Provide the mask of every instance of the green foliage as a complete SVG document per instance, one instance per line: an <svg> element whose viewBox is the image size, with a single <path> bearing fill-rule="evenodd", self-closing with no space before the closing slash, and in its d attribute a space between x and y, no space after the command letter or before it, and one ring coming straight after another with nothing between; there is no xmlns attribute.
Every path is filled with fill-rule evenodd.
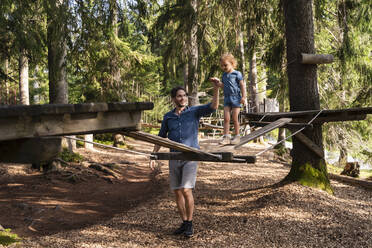
<svg viewBox="0 0 372 248"><path fill-rule="evenodd" d="M6 246L10 245L14 243L18 243L22 240L17 236L19 235L11 233L11 229L6 229L2 231L0 231L0 245L2 245Z"/></svg>
<svg viewBox="0 0 372 248"><path fill-rule="evenodd" d="M75 153L70 151L66 148L63 148L62 152L59 155L59 157L63 160L67 162L77 162L75 163L82 162L84 159L84 157L78 153Z"/></svg>

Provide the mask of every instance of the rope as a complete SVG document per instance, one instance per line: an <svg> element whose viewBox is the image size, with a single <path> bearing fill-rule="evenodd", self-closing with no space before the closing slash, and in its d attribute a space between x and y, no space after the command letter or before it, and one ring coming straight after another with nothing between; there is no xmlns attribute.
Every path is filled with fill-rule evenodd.
<svg viewBox="0 0 372 248"><path fill-rule="evenodd" d="M277 145L285 141L291 137L295 135L300 132L306 128L306 126L305 126L293 133L289 136L288 136L284 139L272 145L266 149L256 154L255 156L258 156L262 154L271 149ZM308 125L312 123L322 112L324 110L320 110L315 117L314 117L307 123Z"/></svg>
<svg viewBox="0 0 372 248"><path fill-rule="evenodd" d="M73 137L69 136L62 136L65 138L75 140L81 141L87 143L93 144L104 147L127 152L143 156L150 157L152 159L157 159L157 156L155 155L148 154L146 153L138 152L126 149L119 148L111 146L98 143L97 142L87 141L86 140Z"/></svg>

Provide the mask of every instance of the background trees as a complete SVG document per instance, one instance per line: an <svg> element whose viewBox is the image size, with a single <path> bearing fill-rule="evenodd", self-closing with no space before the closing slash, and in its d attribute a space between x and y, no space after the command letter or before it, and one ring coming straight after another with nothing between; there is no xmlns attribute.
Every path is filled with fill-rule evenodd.
<svg viewBox="0 0 372 248"><path fill-rule="evenodd" d="M166 96L173 85L185 85L192 94L191 104L204 103L209 98L201 96L198 92L210 94L212 88L207 79L212 76L221 76L218 57L225 52L232 52L239 60L239 70L243 72L250 87L249 98L254 108L264 96L279 99L281 110L289 110L289 98L298 92L287 93L288 87L287 68L297 65L286 59L293 55L286 55L284 14L280 0L249 1L243 0L226 1L216 0L137 0L58 0L17 1L1 0L0 9L0 104L14 104L27 103L27 94L30 103L69 102L153 101L156 109L148 114L146 121L156 122L169 107ZM332 54L337 58L333 64L318 66L317 73L318 90L320 105L309 105L308 108L332 109L371 106L372 96L371 74L372 69L370 36L372 32L370 23L371 11L368 1L346 0L321 0L308 7L314 8L314 52ZM340 151L343 159L349 154L371 162L371 118L365 121L326 125L324 140L326 149ZM297 86L290 80L291 91ZM318 132L319 141L323 140ZM310 41L304 40L305 46ZM298 109L291 106L291 110Z"/></svg>

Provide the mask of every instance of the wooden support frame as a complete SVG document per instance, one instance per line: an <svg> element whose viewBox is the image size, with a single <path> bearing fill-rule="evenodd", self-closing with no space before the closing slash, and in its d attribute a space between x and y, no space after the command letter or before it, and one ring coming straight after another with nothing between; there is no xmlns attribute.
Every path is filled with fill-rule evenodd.
<svg viewBox="0 0 372 248"><path fill-rule="evenodd" d="M220 159L215 159L208 157L204 156L203 154L199 154L188 152L170 152L168 153L151 153L158 158L155 160L176 160L197 161L219 162L245 163L255 163L256 161L256 157L254 156L234 156L233 153L229 152L216 152L212 154L218 155L222 158Z"/></svg>
<svg viewBox="0 0 372 248"><path fill-rule="evenodd" d="M283 126L288 123L292 121L292 118L281 118L265 126L258 130L254 131L246 136L243 136L241 139L240 143L234 146L235 149L249 142L250 141L255 139L275 129Z"/></svg>
<svg viewBox="0 0 372 248"><path fill-rule="evenodd" d="M300 133L295 134L295 137L309 149L314 153L321 158L324 158L324 152L322 148L321 148L310 139L304 134L302 132L298 132ZM289 129L294 132L295 130L293 129Z"/></svg>

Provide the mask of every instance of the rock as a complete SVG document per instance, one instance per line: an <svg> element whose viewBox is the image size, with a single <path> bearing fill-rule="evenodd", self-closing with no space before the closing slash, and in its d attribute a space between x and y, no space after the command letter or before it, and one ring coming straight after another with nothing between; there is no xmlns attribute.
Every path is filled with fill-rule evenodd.
<svg viewBox="0 0 372 248"><path fill-rule="evenodd" d="M114 142L113 146L116 147L118 147L118 145L124 145L125 143L124 144L124 139L123 135L119 134L113 134L113 138Z"/></svg>

